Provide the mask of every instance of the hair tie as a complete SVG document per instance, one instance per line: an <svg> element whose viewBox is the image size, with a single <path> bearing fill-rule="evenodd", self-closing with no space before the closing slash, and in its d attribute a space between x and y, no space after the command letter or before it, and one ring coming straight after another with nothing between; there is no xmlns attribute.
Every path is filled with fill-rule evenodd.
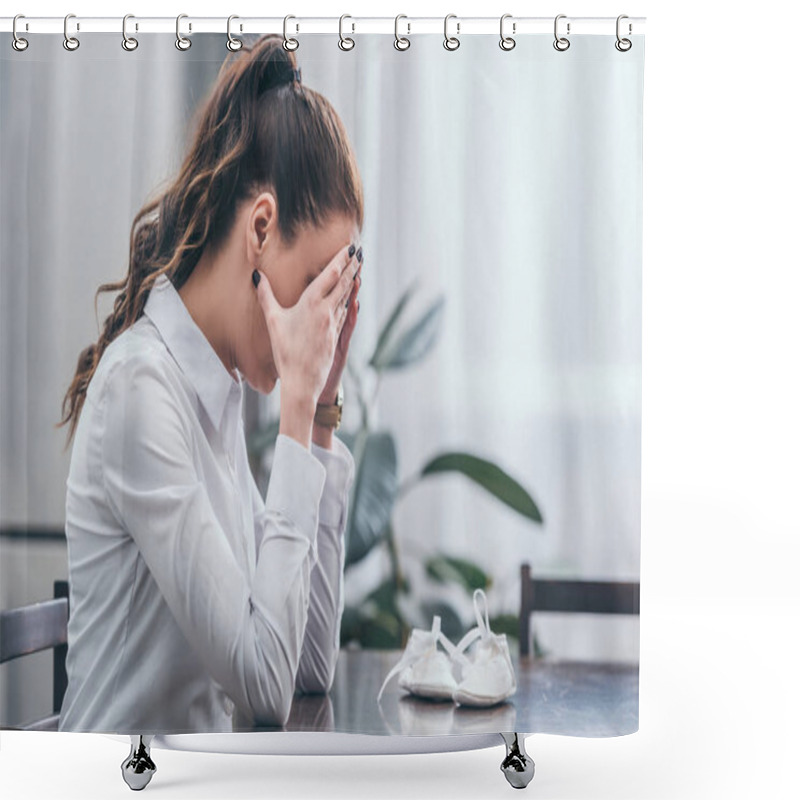
<svg viewBox="0 0 800 800"><path fill-rule="evenodd" d="M290 68L289 70L280 72L278 76L274 73L265 72L261 77L262 82L258 90L258 96L271 89L284 85L289 85L294 82L301 83L301 68ZM266 87L263 82L267 83Z"/></svg>

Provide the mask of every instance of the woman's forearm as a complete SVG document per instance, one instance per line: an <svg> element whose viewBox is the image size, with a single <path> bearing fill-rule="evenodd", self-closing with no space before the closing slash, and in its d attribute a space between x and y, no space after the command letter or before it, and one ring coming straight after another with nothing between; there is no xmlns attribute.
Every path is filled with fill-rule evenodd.
<svg viewBox="0 0 800 800"><path fill-rule="evenodd" d="M315 405L306 398L296 395L283 388L281 392L281 405L279 429L279 433L284 434L296 440L306 448L310 450L310 445L312 433L312 426L317 427L313 422L315 411Z"/></svg>

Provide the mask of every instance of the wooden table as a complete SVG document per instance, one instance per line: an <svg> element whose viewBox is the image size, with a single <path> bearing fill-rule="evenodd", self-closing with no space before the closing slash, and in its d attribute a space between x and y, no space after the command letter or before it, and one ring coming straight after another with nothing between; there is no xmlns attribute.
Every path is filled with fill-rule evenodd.
<svg viewBox="0 0 800 800"><path fill-rule="evenodd" d="M284 727L267 726L237 727L234 731L319 731L363 734L424 735L480 734L501 732L542 733L590 737L604 737L628 734L638 731L638 664L538 660L511 653L518 686L516 694L500 705L484 709L466 708L451 702L436 702L414 697L397 687L397 676L393 677L378 704L376 698L384 678L401 657L402 650L344 650L340 651L333 688L328 695L295 695L289 720Z"/></svg>

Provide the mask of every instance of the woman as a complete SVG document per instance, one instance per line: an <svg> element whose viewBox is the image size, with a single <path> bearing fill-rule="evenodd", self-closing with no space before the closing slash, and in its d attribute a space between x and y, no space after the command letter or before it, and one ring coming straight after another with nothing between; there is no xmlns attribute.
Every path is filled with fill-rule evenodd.
<svg viewBox="0 0 800 800"><path fill-rule="evenodd" d="M333 681L343 606L344 529L354 468L352 455L332 431L342 409L335 404L357 315L364 199L355 159L339 117L326 99L301 84L293 53L282 49L280 36L268 36L228 57L198 118L193 142L176 180L134 219L128 277L97 291L119 291L99 341L83 351L62 408L73 445L65 502L70 588L66 693L58 729L140 734L222 731L241 725L286 723L295 691L328 692ZM280 377L280 425L266 498L261 497L248 466L241 411L243 379L260 392L270 393Z"/></svg>

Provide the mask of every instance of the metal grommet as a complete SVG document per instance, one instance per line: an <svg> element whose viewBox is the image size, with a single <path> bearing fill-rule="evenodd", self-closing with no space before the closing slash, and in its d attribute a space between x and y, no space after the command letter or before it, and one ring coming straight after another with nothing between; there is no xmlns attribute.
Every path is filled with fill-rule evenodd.
<svg viewBox="0 0 800 800"><path fill-rule="evenodd" d="M395 49L402 51L407 50L411 44L410 39L399 36L398 27L399 19L408 17L404 14L396 15L395 22L395 38L394 45ZM407 23L408 32L410 35L410 23Z"/></svg>
<svg viewBox="0 0 800 800"><path fill-rule="evenodd" d="M562 52L566 50L570 47L570 41L564 37L559 37L558 32L558 20L568 16L564 14L560 14L555 17L554 26L554 30L555 40L553 44L555 49ZM570 24L568 21L567 26L567 36L570 32Z"/></svg>
<svg viewBox="0 0 800 800"><path fill-rule="evenodd" d="M632 43L630 39L624 38L620 38L620 20L630 18L626 15L621 15L617 17L616 26L616 37L615 48L621 52L626 52L631 49ZM629 31L629 36L632 32L632 24L628 23Z"/></svg>
<svg viewBox="0 0 800 800"><path fill-rule="evenodd" d="M80 41L75 37L69 36L67 29L69 18L73 18L77 16L72 13L65 15L64 22L64 40L62 44L67 51L74 51L79 47ZM77 28L79 31L79 24Z"/></svg>
<svg viewBox="0 0 800 800"><path fill-rule="evenodd" d="M288 51L295 51L299 46L299 41L295 38L287 38L287 21L290 19L297 19L292 15L288 15L284 17L283 34L283 48ZM299 30L299 24L295 27Z"/></svg>
<svg viewBox="0 0 800 800"><path fill-rule="evenodd" d="M235 52L241 49L243 45L243 41L232 36L231 29L231 20L240 18L236 15L231 15L228 17L227 28L227 34L228 40L226 44L227 49L232 52Z"/></svg>
<svg viewBox="0 0 800 800"><path fill-rule="evenodd" d="M447 31L448 19L457 17L453 13L446 15L444 22L444 39L443 44L444 48L450 51L456 50L460 45L460 40L456 37L449 37ZM457 33L460 33L460 22L457 22Z"/></svg>
<svg viewBox="0 0 800 800"><path fill-rule="evenodd" d="M138 46L138 41L136 38L127 36L126 25L128 19L135 16L131 14L126 14L123 19L122 28L122 35L123 37L121 45L123 49L129 52L135 50ZM138 30L138 23L135 28Z"/></svg>
<svg viewBox="0 0 800 800"><path fill-rule="evenodd" d="M515 39L510 36L505 36L503 30L505 19L513 16L510 14L503 14L500 20L500 40L499 45L502 50L509 51L515 47L516 43ZM516 33L516 24L512 22L512 33Z"/></svg>
<svg viewBox="0 0 800 800"><path fill-rule="evenodd" d="M340 17L339 24L339 40L338 45L341 50L346 51L352 50L355 45L354 39L350 37L343 37L343 20L346 18L353 18L348 14L344 14ZM351 32L355 32L355 24L353 23Z"/></svg>
<svg viewBox="0 0 800 800"><path fill-rule="evenodd" d="M26 18L21 14L16 14L13 20L12 29L13 38L12 39L12 46L15 50L21 52L28 48L28 40L19 36L16 29L17 20L21 18Z"/></svg>
<svg viewBox="0 0 800 800"><path fill-rule="evenodd" d="M188 50L191 45L191 40L188 38L181 35L180 30L180 20L189 16L185 14L179 14L176 19L176 40L175 44L176 48L182 51ZM189 29L191 32L191 23Z"/></svg>

